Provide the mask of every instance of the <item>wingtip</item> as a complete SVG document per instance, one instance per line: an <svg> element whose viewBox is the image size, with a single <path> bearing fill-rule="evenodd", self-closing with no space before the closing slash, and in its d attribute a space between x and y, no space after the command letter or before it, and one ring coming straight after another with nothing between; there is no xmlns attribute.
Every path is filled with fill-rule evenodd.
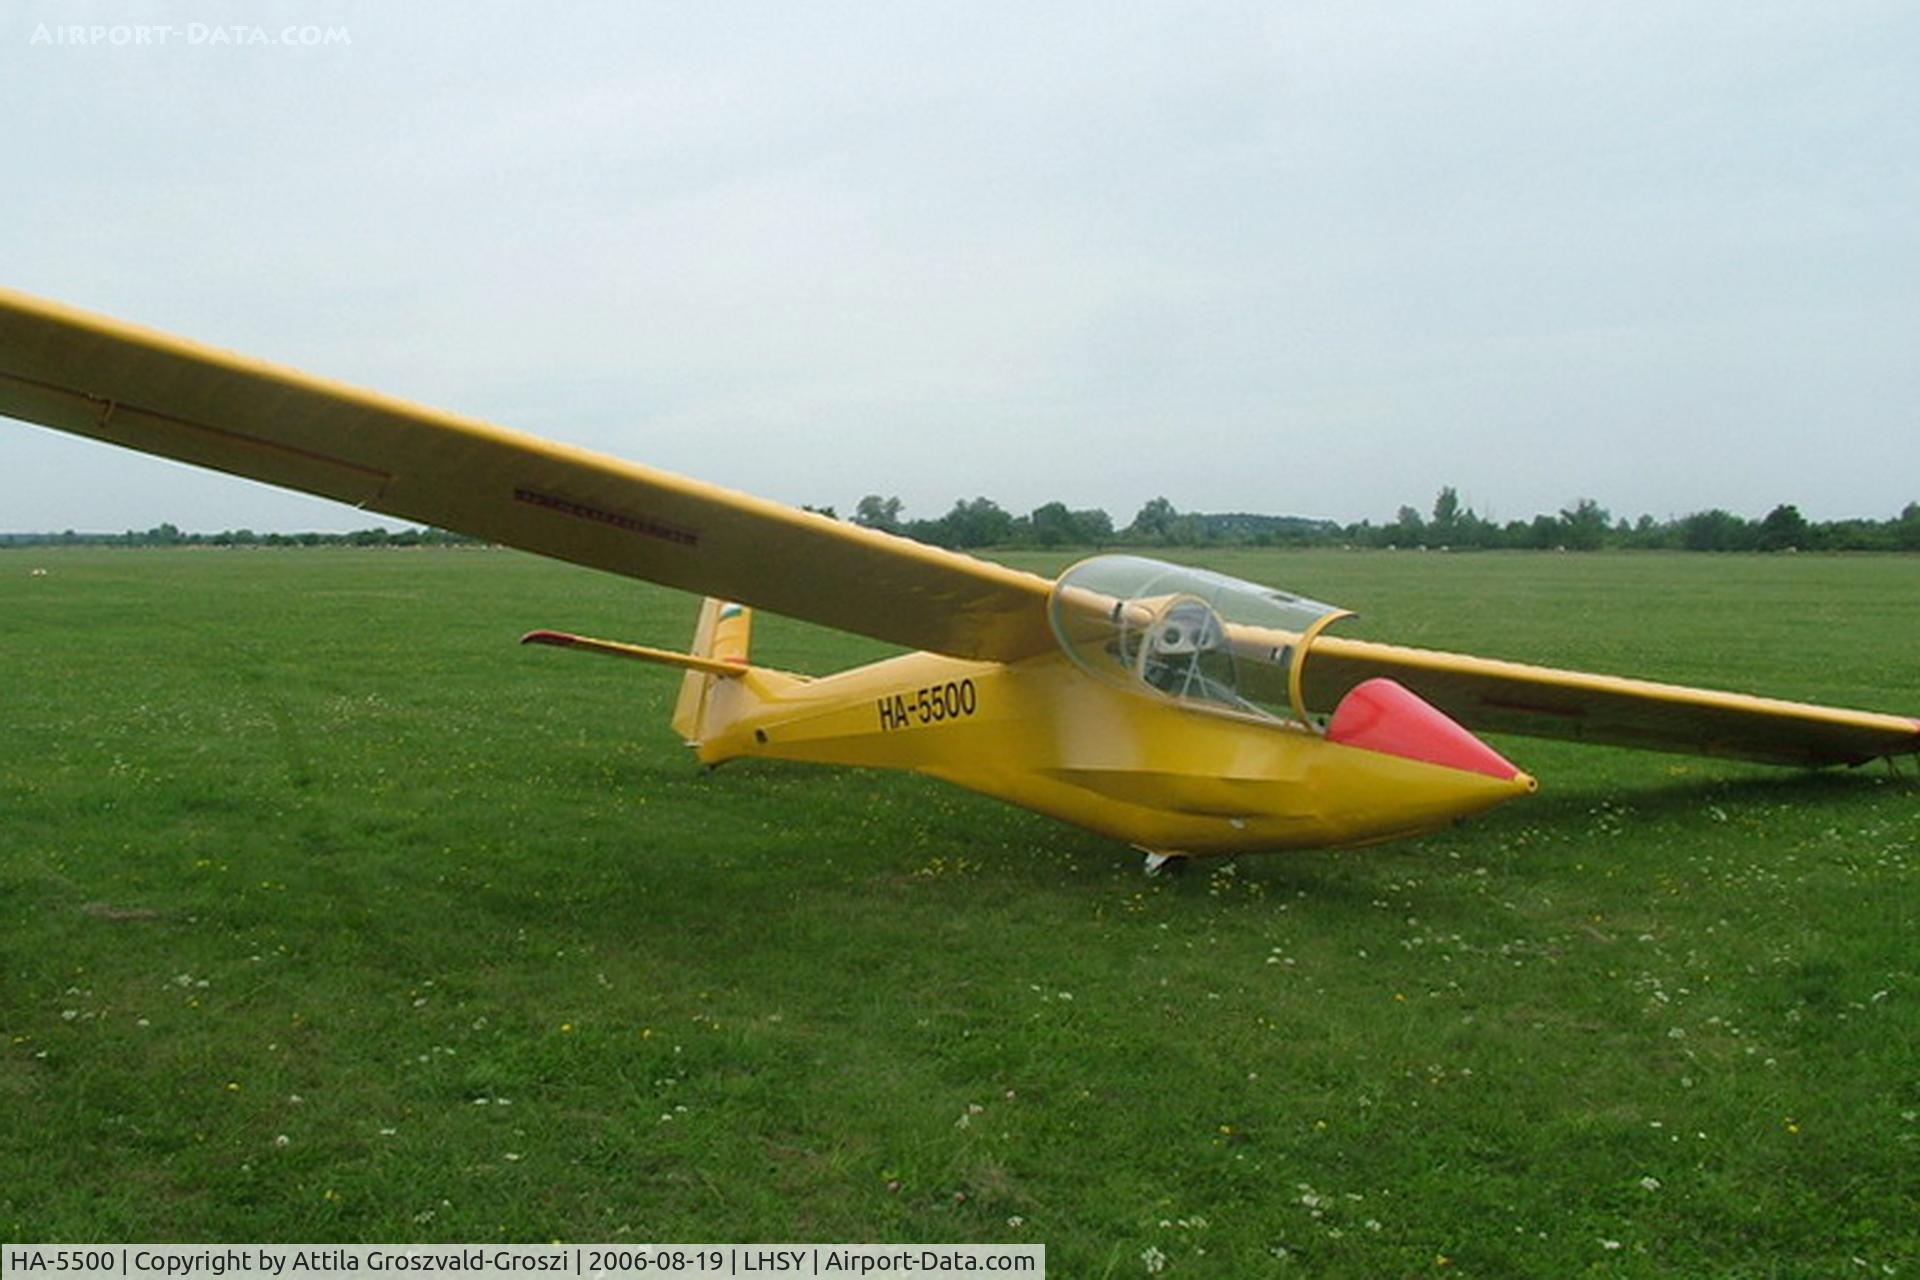
<svg viewBox="0 0 1920 1280"><path fill-rule="evenodd" d="M564 647L570 646L576 638L570 634L546 629L537 629L526 633L520 639L521 644L537 644Z"/></svg>

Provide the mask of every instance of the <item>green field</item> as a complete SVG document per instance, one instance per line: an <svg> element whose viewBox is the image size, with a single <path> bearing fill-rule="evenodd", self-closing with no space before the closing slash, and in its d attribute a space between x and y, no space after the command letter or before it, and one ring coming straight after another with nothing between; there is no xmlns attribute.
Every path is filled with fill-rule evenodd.
<svg viewBox="0 0 1920 1280"><path fill-rule="evenodd" d="M1440 835L1365 851L1247 858L1149 882L1126 847L914 777L747 762L704 774L666 728L673 673L513 643L540 625L679 646L692 627L692 599L497 551L80 551L0 553L0 1239L1045 1241L1056 1277L1334 1275L1920 1275L1920 789L1882 766L1816 775L1511 739L1497 745L1543 781L1540 795ZM1895 557L1339 553L1226 552L1203 562L1363 610L1354 634L1920 715L1920 558ZM756 659L821 672L881 654L872 643L762 617Z"/></svg>

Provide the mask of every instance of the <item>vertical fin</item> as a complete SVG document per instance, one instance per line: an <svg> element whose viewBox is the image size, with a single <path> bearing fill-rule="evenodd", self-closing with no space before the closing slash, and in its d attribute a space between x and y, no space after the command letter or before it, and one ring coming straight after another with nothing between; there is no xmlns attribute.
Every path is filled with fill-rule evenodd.
<svg viewBox="0 0 1920 1280"><path fill-rule="evenodd" d="M743 606L709 597L702 604L690 650L693 655L746 665L749 658L751 627L751 610ZM718 677L697 671L688 671L684 677L671 719L671 728L690 745L697 745L707 736L708 704Z"/></svg>
<svg viewBox="0 0 1920 1280"><path fill-rule="evenodd" d="M749 659L752 619L752 612L747 606L729 602L709 601L718 606L710 642L710 651L701 655L745 665Z"/></svg>

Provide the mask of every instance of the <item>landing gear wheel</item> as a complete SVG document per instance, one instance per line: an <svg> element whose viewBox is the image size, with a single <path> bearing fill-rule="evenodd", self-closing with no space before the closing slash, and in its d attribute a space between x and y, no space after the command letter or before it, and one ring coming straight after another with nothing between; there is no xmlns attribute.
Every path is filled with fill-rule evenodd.
<svg viewBox="0 0 1920 1280"><path fill-rule="evenodd" d="M1146 851L1144 855L1143 871L1147 877L1175 876L1184 872L1187 868L1188 858L1184 855L1176 853L1165 854Z"/></svg>

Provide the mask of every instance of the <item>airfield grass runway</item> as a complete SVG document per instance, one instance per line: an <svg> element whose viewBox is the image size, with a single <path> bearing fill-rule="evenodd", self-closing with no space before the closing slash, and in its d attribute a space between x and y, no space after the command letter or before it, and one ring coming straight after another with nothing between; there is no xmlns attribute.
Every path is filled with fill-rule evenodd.
<svg viewBox="0 0 1920 1280"><path fill-rule="evenodd" d="M71 551L0 552L0 1239L1045 1241L1054 1275L1877 1275L1920 1266L1920 786L1881 767L1816 775L1516 739L1497 744L1543 781L1540 795L1439 835L1370 850L1249 857L1150 882L1130 849L915 777L748 762L704 774L665 726L676 673L514 644L539 625L680 647L692 627L692 598L503 551ZM1351 634L1920 715L1920 558L1893 557L1220 552L1204 563L1362 610ZM761 617L756 659L821 672L880 655L874 643Z"/></svg>

